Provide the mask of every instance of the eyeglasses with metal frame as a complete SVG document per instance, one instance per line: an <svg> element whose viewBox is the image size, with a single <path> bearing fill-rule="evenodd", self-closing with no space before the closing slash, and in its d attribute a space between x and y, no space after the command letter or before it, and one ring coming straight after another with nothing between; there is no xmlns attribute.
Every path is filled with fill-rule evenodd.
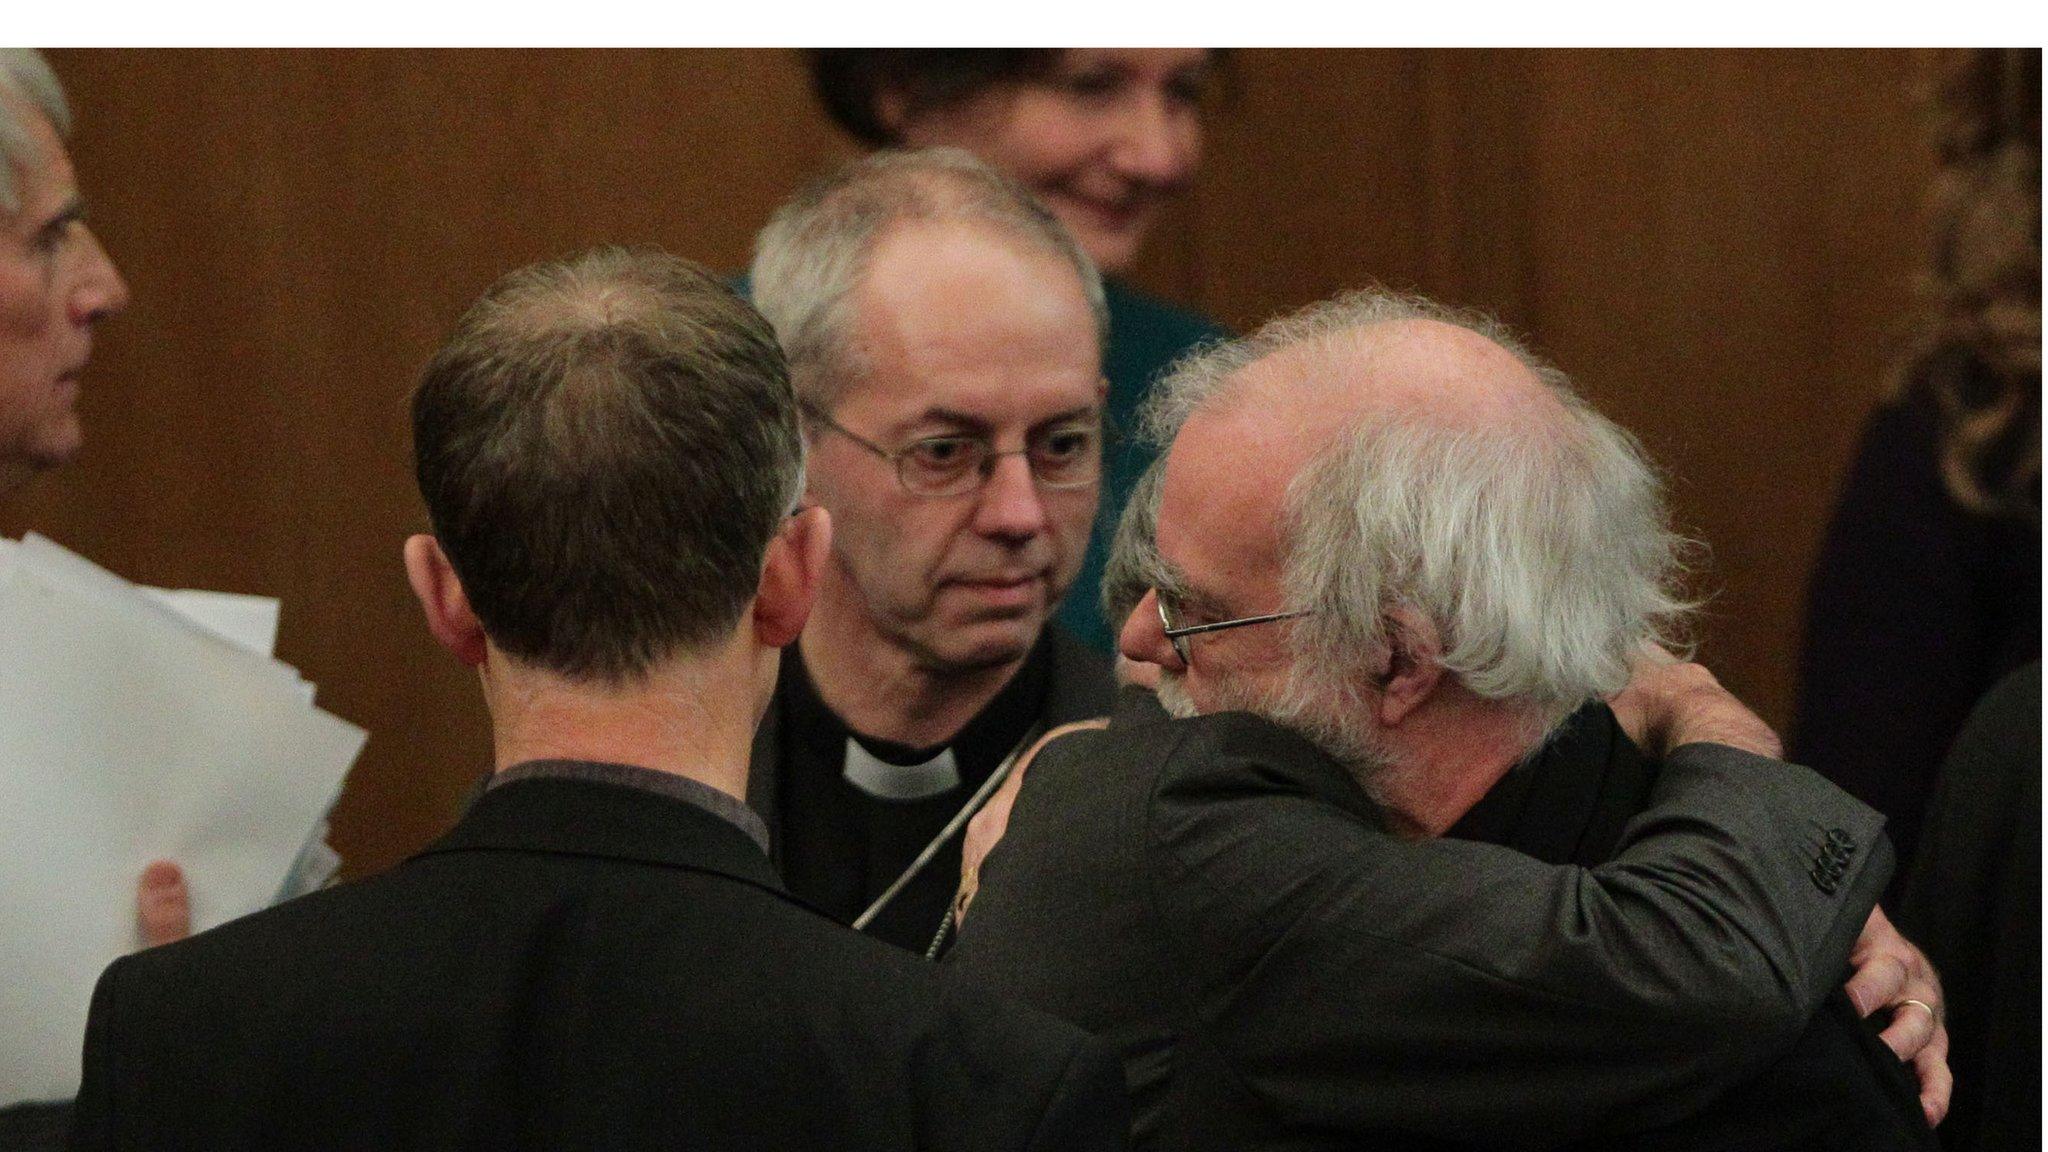
<svg viewBox="0 0 2048 1152"><path fill-rule="evenodd" d="M985 439L967 434L922 437L898 449L890 450L844 427L815 405L808 403L799 405L805 416L893 465L901 488L915 495L934 497L956 496L974 491L987 481L1002 456L1023 455L1035 482L1042 488L1060 490L1085 488L1098 482L1101 476L1104 432L1099 410L1085 418L1032 431L1024 448L998 451Z"/></svg>
<svg viewBox="0 0 2048 1152"><path fill-rule="evenodd" d="M1184 626L1175 625L1176 609L1169 607L1170 594L1154 588L1154 597L1164 636L1183 665L1191 665L1191 648L1186 638L1193 635L1208 633L1308 616L1314 614L1310 609L1266 614L1209 623Z"/></svg>

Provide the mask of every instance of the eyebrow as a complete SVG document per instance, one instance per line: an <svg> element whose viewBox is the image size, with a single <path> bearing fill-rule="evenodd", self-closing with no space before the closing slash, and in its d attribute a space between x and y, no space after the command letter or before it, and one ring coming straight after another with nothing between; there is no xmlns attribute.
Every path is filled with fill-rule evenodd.
<svg viewBox="0 0 2048 1152"><path fill-rule="evenodd" d="M992 425L983 417L940 406L933 406L919 414L898 424L897 432L904 432L926 423L938 423L950 425L985 436L992 431ZM1061 412L1034 423L1031 427L1035 430L1085 418L1100 418L1102 408L1101 404L1090 403Z"/></svg>
<svg viewBox="0 0 2048 1152"><path fill-rule="evenodd" d="M55 234L69 227L72 223L84 221L87 217L87 206L81 195L74 193L51 217L37 228L35 235L39 237Z"/></svg>
<svg viewBox="0 0 2048 1152"><path fill-rule="evenodd" d="M1222 605L1215 597L1192 586L1183 570L1158 552L1155 545L1152 552L1154 562L1150 574L1154 577L1156 589L1182 602L1183 606L1210 613L1221 613Z"/></svg>

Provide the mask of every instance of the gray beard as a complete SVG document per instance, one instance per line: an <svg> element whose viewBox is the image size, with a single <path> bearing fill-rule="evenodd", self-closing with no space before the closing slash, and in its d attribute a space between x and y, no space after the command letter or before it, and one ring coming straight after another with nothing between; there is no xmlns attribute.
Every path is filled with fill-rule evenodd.
<svg viewBox="0 0 2048 1152"><path fill-rule="evenodd" d="M1349 717L1341 717L1307 685L1291 681L1281 693L1259 693L1241 698L1228 690L1222 694L1216 711L1244 711L1274 723L1306 739L1345 768L1366 794L1383 808L1389 805L1387 782L1396 766L1374 732ZM1173 717L1187 719L1201 714L1178 675L1162 673L1156 691L1161 706Z"/></svg>
<svg viewBox="0 0 2048 1152"><path fill-rule="evenodd" d="M1197 707L1187 694L1179 676L1162 672L1156 690L1156 696L1167 714L1179 719L1189 719L1199 714Z"/></svg>

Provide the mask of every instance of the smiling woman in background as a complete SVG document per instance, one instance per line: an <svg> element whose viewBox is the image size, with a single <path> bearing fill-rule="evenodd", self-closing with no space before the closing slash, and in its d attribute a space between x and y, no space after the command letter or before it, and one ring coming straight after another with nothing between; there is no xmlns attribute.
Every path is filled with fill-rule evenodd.
<svg viewBox="0 0 2048 1152"><path fill-rule="evenodd" d="M1144 295L1121 283L1164 205L1191 184L1201 160L1204 109L1216 80L1217 53L1201 49L827 49L806 53L814 86L825 111L850 135L873 147L955 146L966 149L1026 185L1060 220L1104 273L1111 332L1103 367L1110 384L1108 414L1113 426L1128 433L1146 390L1164 367L1190 347L1226 333L1199 315ZM1105 465L1096 528L1086 560L1060 612L1061 622L1090 645L1109 651L1116 630L1104 623L1097 595L1106 545L1132 485L1151 457L1127 438Z"/></svg>

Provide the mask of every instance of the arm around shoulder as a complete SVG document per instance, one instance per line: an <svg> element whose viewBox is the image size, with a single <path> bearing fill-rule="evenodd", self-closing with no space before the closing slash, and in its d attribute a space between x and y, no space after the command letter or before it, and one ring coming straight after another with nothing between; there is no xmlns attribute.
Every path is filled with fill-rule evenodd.
<svg viewBox="0 0 2048 1152"><path fill-rule="evenodd" d="M1875 823L1839 794L1772 778L1786 767L1732 752L1680 750L1617 861L1593 870L1546 865L1497 846L1453 841L1402 842L1380 831L1348 778L1311 748L1240 717L1177 752L1154 797L1149 868L1159 902L1189 962L1203 1020L1247 1084L1290 1123L1361 1133L1399 1131L1499 1147L1542 1146L1598 1131L1633 1131L1684 1115L1773 1058L1832 984L1886 863ZM1862 846L1828 894L1808 875L1831 827L1841 827Z"/></svg>

